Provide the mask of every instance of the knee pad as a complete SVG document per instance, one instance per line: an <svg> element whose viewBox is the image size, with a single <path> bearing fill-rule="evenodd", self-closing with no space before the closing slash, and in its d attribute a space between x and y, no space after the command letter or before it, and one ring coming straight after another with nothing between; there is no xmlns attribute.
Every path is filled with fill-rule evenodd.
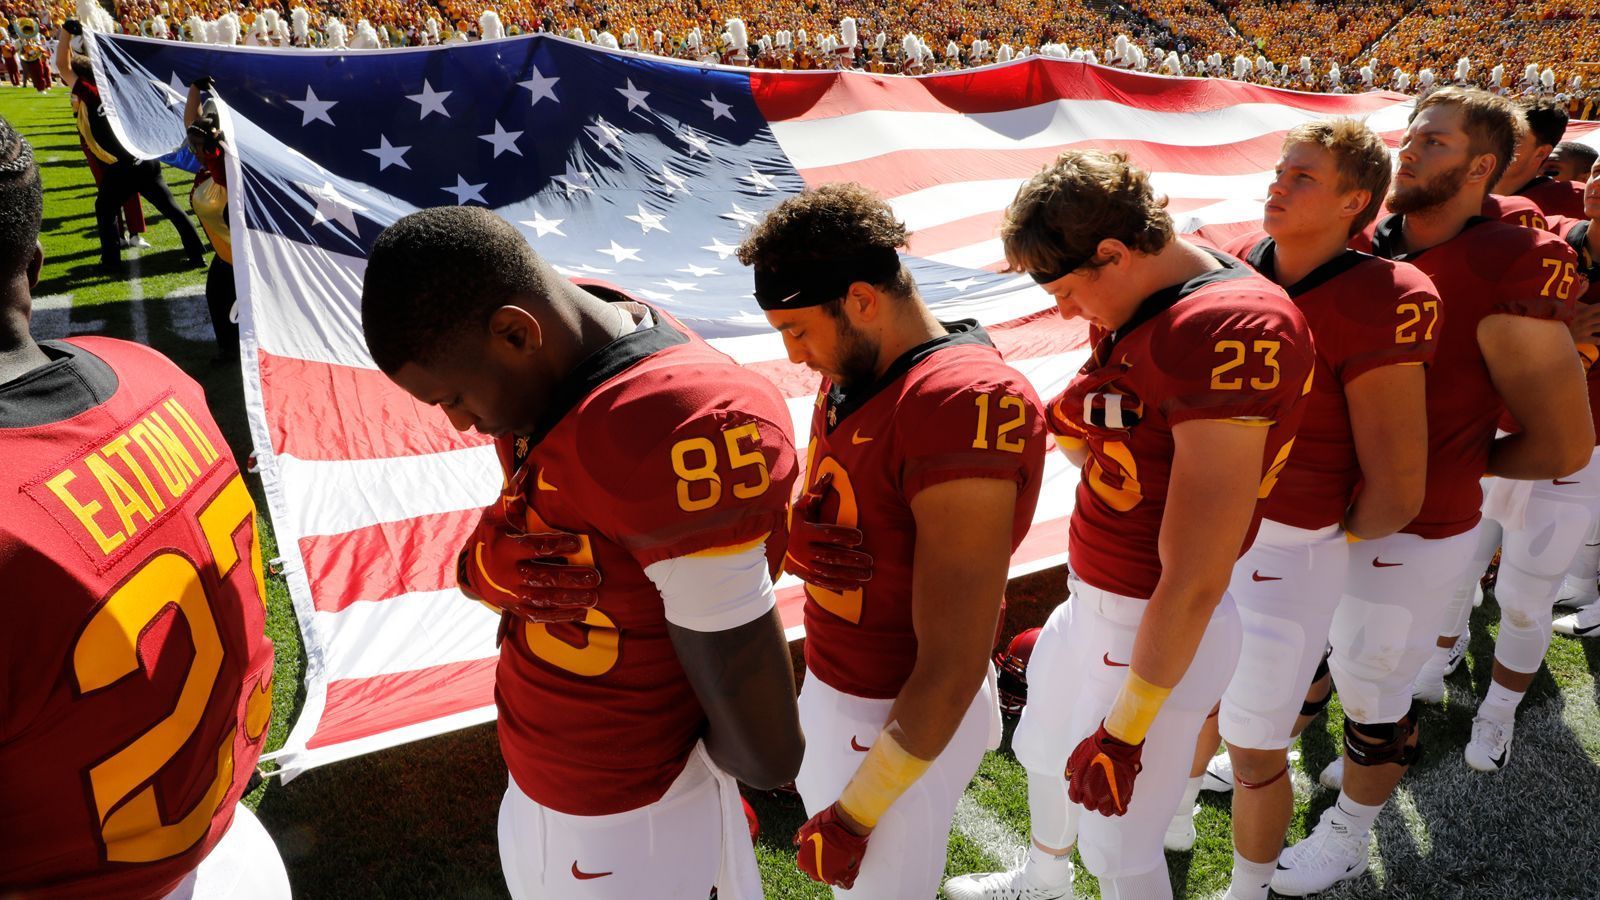
<svg viewBox="0 0 1600 900"><path fill-rule="evenodd" d="M1234 779L1239 788L1251 790L1258 790L1269 786L1284 778L1288 773L1288 767L1287 762L1276 774L1260 782L1250 782L1239 776L1236 769Z"/></svg>
<svg viewBox="0 0 1600 900"><path fill-rule="evenodd" d="M1362 724L1347 717L1345 721L1344 738L1346 754L1353 764L1365 766L1379 766L1389 764L1411 765L1421 754L1421 742L1408 747L1407 742L1415 731L1415 705L1399 722L1390 723Z"/></svg>
<svg viewBox="0 0 1600 900"><path fill-rule="evenodd" d="M1300 714L1307 717L1314 717L1320 714L1330 704L1333 694L1333 686L1330 682L1326 693L1319 700L1304 700L1301 707ZM1329 677L1330 673L1327 654L1324 655L1313 676L1312 683L1313 687L1317 682Z"/></svg>

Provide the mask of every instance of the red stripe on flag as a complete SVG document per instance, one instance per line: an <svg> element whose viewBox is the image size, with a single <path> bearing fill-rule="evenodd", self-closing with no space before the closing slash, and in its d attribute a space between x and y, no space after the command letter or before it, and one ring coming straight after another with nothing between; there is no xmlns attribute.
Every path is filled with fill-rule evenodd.
<svg viewBox="0 0 1600 900"><path fill-rule="evenodd" d="M933 186L983 179L1030 178L1066 150L1123 151L1145 169L1159 172L1226 176L1256 174L1273 169L1279 158L1285 130L1227 144L1188 146L1133 140L1086 140L1047 147L1006 150L900 150L854 162L797 170L809 187L834 182L856 182L868 185L890 199Z"/></svg>
<svg viewBox="0 0 1600 900"><path fill-rule="evenodd" d="M908 255L926 257L998 238L1005 210L996 210L914 231L908 241ZM1177 215L1220 202L1222 198L1181 198L1168 200L1167 210L1170 214ZM996 261L1003 262L1003 255Z"/></svg>
<svg viewBox="0 0 1600 900"><path fill-rule="evenodd" d="M478 521L481 510L471 509L376 524L347 532L301 538L299 544L317 611L338 612L359 601L375 601L413 592L435 591L455 586L456 555Z"/></svg>
<svg viewBox="0 0 1600 900"><path fill-rule="evenodd" d="M361 678L332 681L328 686L326 703L315 732L307 743L307 750L347 742L493 704L494 671L499 658L491 658L452 663L422 669Z"/></svg>
<svg viewBox="0 0 1600 900"><path fill-rule="evenodd" d="M307 460L338 460L389 458L450 451L487 444L491 439L473 432L457 432L439 409L421 404L377 370L292 358L258 351L263 397L273 450Z"/></svg>
<svg viewBox="0 0 1600 900"><path fill-rule="evenodd" d="M1024 108L1058 100L1102 100L1152 112L1206 112L1248 103L1266 103L1328 115L1358 115L1381 109L1410 98L1387 92L1344 95L1311 94L1208 78L1175 78L1126 72L1082 63L1031 58L1020 63L916 78L858 73L802 73L767 71L751 73L751 86L757 104L769 121L823 119L866 110L887 110L975 114Z"/></svg>

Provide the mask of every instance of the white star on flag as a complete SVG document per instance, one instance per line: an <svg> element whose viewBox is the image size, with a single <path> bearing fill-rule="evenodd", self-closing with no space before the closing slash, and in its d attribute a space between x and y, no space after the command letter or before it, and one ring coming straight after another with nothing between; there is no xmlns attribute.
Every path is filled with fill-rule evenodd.
<svg viewBox="0 0 1600 900"><path fill-rule="evenodd" d="M561 102L554 92L554 87L561 77L544 77L538 68L534 66L528 80L518 82L518 85L531 91L531 106L536 106L543 99L547 98L559 104Z"/></svg>
<svg viewBox="0 0 1600 900"><path fill-rule="evenodd" d="M368 209L341 195L330 182L324 181L320 187L300 182L293 182L310 194L317 204L312 221L313 225L328 222L336 222L343 226L353 235L360 237L355 212L366 212Z"/></svg>
<svg viewBox="0 0 1600 900"><path fill-rule="evenodd" d="M335 124L327 112L340 101L328 101L320 100L315 94L313 89L308 85L306 91L306 96L304 100L287 100L289 104L301 110L303 114L302 123L303 127L317 120L324 121L331 125Z"/></svg>
<svg viewBox="0 0 1600 900"><path fill-rule="evenodd" d="M652 177L664 185L666 194L670 196L676 191L680 190L687 194L692 194L684 177L673 172L667 165L663 163L661 175L652 175Z"/></svg>
<svg viewBox="0 0 1600 900"><path fill-rule="evenodd" d="M711 109L713 116L713 121L719 118L726 117L732 121L736 119L731 113L731 105L720 101L713 92L708 99L700 101Z"/></svg>
<svg viewBox="0 0 1600 900"><path fill-rule="evenodd" d="M593 178L591 173L576 170L569 162L565 174L560 176L556 176L551 180L562 185L568 198L577 192L593 192L593 188L585 183Z"/></svg>
<svg viewBox="0 0 1600 900"><path fill-rule="evenodd" d="M661 223L664 219L664 215L658 214L649 210L640 203L637 207L638 214L623 217L640 224L643 233L647 233L652 230L660 230L667 234L671 232Z"/></svg>
<svg viewBox="0 0 1600 900"><path fill-rule="evenodd" d="M404 154L412 148L408 146L402 146L398 147L391 145L385 136L380 134L380 147L364 149L363 152L373 155L379 160L380 172L392 165L398 166L409 170L410 166L404 159Z"/></svg>
<svg viewBox="0 0 1600 900"><path fill-rule="evenodd" d="M473 184L467 183L463 177L458 174L456 185L452 187L448 186L440 188L442 191L453 194L456 198L457 205L462 205L472 200L486 204L481 192L487 183Z"/></svg>
<svg viewBox="0 0 1600 900"><path fill-rule="evenodd" d="M741 180L745 181L753 185L758 192L763 192L776 189L776 184L771 176L760 172L752 166L750 169L750 174L746 176L741 176Z"/></svg>
<svg viewBox="0 0 1600 900"><path fill-rule="evenodd" d="M970 277L960 279L945 281L942 286L955 289L958 293L962 293L979 283L979 279Z"/></svg>
<svg viewBox="0 0 1600 900"><path fill-rule="evenodd" d="M718 238L714 238L711 245L703 246L702 249L717 253L720 259L726 259L738 249L736 246L726 244L722 242Z"/></svg>
<svg viewBox="0 0 1600 900"><path fill-rule="evenodd" d="M186 102L188 88L179 78L175 71L168 82L164 83L153 77L148 80L165 95L167 105L172 106Z"/></svg>
<svg viewBox="0 0 1600 900"><path fill-rule="evenodd" d="M704 292L697 285L691 282L682 282L670 279L660 281L655 283L675 291L683 292L687 291Z"/></svg>
<svg viewBox="0 0 1600 900"><path fill-rule="evenodd" d="M688 273L697 277L714 276L720 276L721 274L717 268L711 267L703 267L690 263L685 267L675 271ZM704 249L713 249L711 248L701 248Z"/></svg>
<svg viewBox="0 0 1600 900"><path fill-rule="evenodd" d="M615 264L625 260L642 261L638 255L638 248L626 248L619 245L613 239L610 248L602 248L595 251L612 257Z"/></svg>
<svg viewBox="0 0 1600 900"><path fill-rule="evenodd" d="M565 219L547 219L540 211L535 210L533 220L521 220L520 224L533 229L537 232L537 237L543 237L551 233L561 236L567 236L558 228Z"/></svg>
<svg viewBox="0 0 1600 900"><path fill-rule="evenodd" d="M731 212L720 214L720 217L728 218L738 223L743 227L752 227L758 224L759 220L755 212L742 209L737 203L733 203Z"/></svg>
<svg viewBox="0 0 1600 900"><path fill-rule="evenodd" d="M647 299L662 303L674 301L674 297L672 295L646 289L639 289L638 293Z"/></svg>
<svg viewBox="0 0 1600 900"><path fill-rule="evenodd" d="M516 146L516 140L525 132L519 131L507 132L500 123L496 120L494 124L494 133L485 135L479 135L479 139L490 143L494 148L493 156L497 158L502 152L512 152L519 156L523 155L521 150Z"/></svg>
<svg viewBox="0 0 1600 900"><path fill-rule="evenodd" d="M645 99L651 92L638 89L633 85L632 80L628 78L626 88L615 89L627 99L627 109L631 112L641 107L648 111L653 111Z"/></svg>
<svg viewBox="0 0 1600 900"><path fill-rule="evenodd" d="M585 131L589 133L600 149L605 149L608 144L613 145L620 151L622 147L620 137L624 132L607 123L602 116L597 115L594 124L585 127Z"/></svg>
<svg viewBox="0 0 1600 900"><path fill-rule="evenodd" d="M677 136L691 147L690 156L695 152L701 152L710 155L708 142L688 127L683 127L677 132Z"/></svg>
<svg viewBox="0 0 1600 900"><path fill-rule="evenodd" d="M407 99L419 104L420 119L424 119L430 114L436 112L449 119L450 113L444 108L444 101L454 92L450 91L435 91L425 78L422 93L407 95Z"/></svg>
<svg viewBox="0 0 1600 900"><path fill-rule="evenodd" d="M607 275L614 274L616 270L598 267L588 264L582 264L577 268L581 271L590 274Z"/></svg>

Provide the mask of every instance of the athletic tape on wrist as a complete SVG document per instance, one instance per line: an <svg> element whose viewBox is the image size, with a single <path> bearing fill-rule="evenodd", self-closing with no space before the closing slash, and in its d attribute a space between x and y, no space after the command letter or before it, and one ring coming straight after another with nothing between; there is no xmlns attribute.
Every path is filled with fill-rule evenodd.
<svg viewBox="0 0 1600 900"><path fill-rule="evenodd" d="M898 797L926 772L933 762L918 758L907 752L890 733L889 727L885 727L842 792L837 802L839 807L854 820L869 828L874 828L881 817Z"/></svg>
<svg viewBox="0 0 1600 900"><path fill-rule="evenodd" d="M1130 744L1142 743L1153 721L1172 690L1152 684L1130 670L1105 720L1105 729L1112 737Z"/></svg>

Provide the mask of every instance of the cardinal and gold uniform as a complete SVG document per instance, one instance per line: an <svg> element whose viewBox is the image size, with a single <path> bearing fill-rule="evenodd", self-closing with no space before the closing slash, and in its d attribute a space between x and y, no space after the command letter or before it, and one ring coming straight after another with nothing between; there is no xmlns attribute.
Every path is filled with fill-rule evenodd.
<svg viewBox="0 0 1600 900"><path fill-rule="evenodd" d="M1260 749L1287 748L1306 690L1323 655L1330 623L1344 588L1349 546L1341 525L1360 488L1362 476L1345 395L1346 386L1364 374L1385 366L1426 364L1432 360L1441 323L1439 297L1430 280L1415 267L1348 250L1285 289L1306 318L1316 343L1316 373L1289 461L1263 508L1264 521L1252 547L1238 562L1230 588L1244 628L1239 663L1223 697L1218 727L1229 745ZM1227 248L1268 278L1276 278L1275 241L1261 232L1241 238Z"/></svg>
<svg viewBox="0 0 1600 900"><path fill-rule="evenodd" d="M1480 486L1503 407L1476 339L1481 321L1496 314L1564 320L1572 316L1576 258L1570 247L1548 232L1475 217L1452 240L1417 253L1406 252L1400 216L1384 218L1375 230L1374 249L1378 256L1412 263L1432 280L1441 298L1445 326L1438 334L1438 348L1426 381L1429 440L1427 483L1422 509L1416 519L1398 534L1352 546L1348 585L1330 630L1330 666L1347 716L1362 724L1397 723L1410 709L1412 683L1436 644L1436 632L1459 617L1463 600L1457 588L1469 578L1483 496Z"/></svg>
<svg viewBox="0 0 1600 900"><path fill-rule="evenodd" d="M1584 183L1560 179L1541 174L1516 191L1516 196L1532 201L1544 214L1547 220L1557 216L1572 219L1584 219Z"/></svg>
<svg viewBox="0 0 1600 900"><path fill-rule="evenodd" d="M1147 297L1128 324L1100 338L1091 357L1064 393L1048 405L1049 425L1065 445L1088 453L1070 525L1071 599L1052 612L1039 637L1028 667L1029 698L1012 743L1018 758L1029 771L1030 792L1054 779L1061 787L1065 821L1049 821L1042 802L1033 809L1033 836L1046 847L1077 846L1088 869L1102 879L1141 874L1163 864L1162 838L1183 789L1199 729L1233 673L1240 642L1239 620L1232 599L1223 595L1186 674L1163 705L1147 736L1138 788L1124 817L1080 816L1082 807L1066 802L1063 774L1070 751L1104 719L1125 677L1141 618L1162 574L1158 543L1174 451L1173 427L1195 419L1241 420L1241 427L1268 428L1264 458L1242 463L1261 470L1261 498L1270 497L1289 456L1311 386L1316 359L1306 319L1280 288L1231 257L1209 250L1222 267ZM1260 503L1240 551L1250 547L1260 515Z"/></svg>
<svg viewBox="0 0 1600 900"><path fill-rule="evenodd" d="M288 897L288 881L272 844L239 800L262 750L271 710L273 647L264 635L265 605L254 504L226 444L209 415L201 388L164 357L144 347L102 337L41 344L52 362L0 387L0 506L0 577L6 625L0 632L0 879L0 894L10 897L154 898L187 884L208 896Z"/></svg>
<svg viewBox="0 0 1600 900"><path fill-rule="evenodd" d="M500 745L512 777L500 819L501 856L514 897L687 897L708 894L723 864L724 832L747 835L742 846L728 849L755 869L737 791L698 746L707 719L670 641L668 621L682 625L647 570L661 562L696 555L766 551L770 575L785 548L787 500L797 470L788 410L771 382L735 364L658 310L631 303L615 292L594 290L635 317L637 328L587 358L561 386L540 430L528 437L505 436L495 442L507 484L525 488L515 504L523 531L581 534L585 548L572 560L600 570L599 603L581 623L538 624L505 618L496 682ZM750 601L697 630L724 630L765 615L772 603L770 589Z"/></svg>
<svg viewBox="0 0 1600 900"><path fill-rule="evenodd" d="M873 576L864 587L840 593L807 584L805 609L807 677L798 702L807 748L796 784L810 816L835 801L888 720L889 711L916 663L917 645L912 616L916 531L910 503L922 489L968 477L1014 480L1018 489L1011 536L1014 550L1030 528L1043 476L1046 435L1038 397L1025 378L1003 362L984 331L972 322L945 323L949 333L909 350L874 383L846 392L824 380L813 411L806 484L831 476L822 520L861 529L864 541L859 549L873 557ZM974 698L955 735L929 770L898 798L874 829L871 847L852 889L835 895L887 899L933 897L943 870L953 811L985 750L998 741L998 701L990 678Z"/></svg>
<svg viewBox="0 0 1600 900"><path fill-rule="evenodd" d="M1532 198L1516 195L1503 195L1491 194L1486 197L1480 212L1481 217L1543 231L1549 230L1548 215ZM1378 223L1374 223L1372 230L1374 234Z"/></svg>

